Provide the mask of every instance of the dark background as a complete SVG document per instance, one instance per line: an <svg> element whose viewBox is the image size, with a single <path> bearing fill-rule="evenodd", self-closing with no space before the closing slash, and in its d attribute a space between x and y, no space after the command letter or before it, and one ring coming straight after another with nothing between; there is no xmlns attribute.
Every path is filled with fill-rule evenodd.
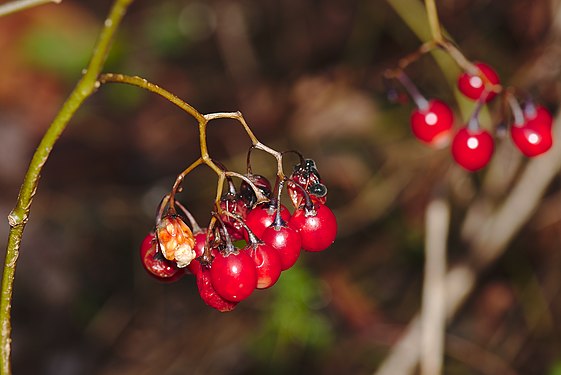
<svg viewBox="0 0 561 375"><path fill-rule="evenodd" d="M219 314L200 301L192 275L166 286L145 275L138 257L139 244L153 225L156 207L179 173L199 155L195 120L161 98L133 87L108 84L86 102L71 121L44 168L22 244L13 300L13 366L15 374L373 374L421 304L425 207L436 190L449 185L462 187L448 197L452 207L449 240L449 263L463 262L468 250L460 232L464 216L481 192L485 171L470 176L453 166L448 149L434 150L418 143L409 132L408 118L412 105L388 102L380 74L419 46L419 40L386 1L325 0L321 1L140 1L135 1L124 20L104 71L143 76L181 97L203 113L241 110L259 140L277 150L296 149L315 160L329 191L329 205L339 218L339 236L334 245L323 253L303 254L296 267L284 273L276 287L255 293L232 313ZM445 374L493 374L500 367L514 374L561 374L561 258L559 178L555 178L544 199L499 259L481 274L476 288L447 331ZM6 217L15 203L17 193L33 151L87 63L110 2L65 1L60 5L48 5L0 19L0 216ZM559 88L556 54L550 65L538 65L541 57L559 49L554 21L561 9L548 0L437 1L443 25L468 58L493 64L505 83L521 88L555 111ZM250 143L238 123L222 120L209 125L209 153L234 171L245 172L245 154ZM217 176L202 167L187 178L180 198L203 225L209 220ZM458 113L451 86L432 58L426 56L407 70L424 94L448 100ZM254 170L269 176L274 175L274 162L268 155L255 153ZM0 227L0 242L6 243L8 223ZM494 124L501 120L495 105L490 110ZM493 202L502 202L509 193L508 187Z"/></svg>

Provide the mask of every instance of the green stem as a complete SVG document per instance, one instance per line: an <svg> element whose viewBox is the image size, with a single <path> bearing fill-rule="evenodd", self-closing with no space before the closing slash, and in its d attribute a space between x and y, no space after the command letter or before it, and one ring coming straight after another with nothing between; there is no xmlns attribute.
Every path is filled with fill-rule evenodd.
<svg viewBox="0 0 561 375"><path fill-rule="evenodd" d="M17 0L19 1L14 1L0 5L0 17L21 11L30 8L40 5L50 3L60 3L62 0Z"/></svg>
<svg viewBox="0 0 561 375"><path fill-rule="evenodd" d="M41 171L48 158L53 147L74 114L86 99L96 90L99 85L97 78L104 64L116 31L126 11L132 0L115 0L108 17L100 34L91 59L85 73L67 99L46 132L33 156L21 187L15 207L9 215L8 220L11 227L8 240L2 283L0 306L0 316L1 336L0 351L1 357L0 375L11 375L11 323L10 314L15 270L24 229L28 219L33 198L37 188Z"/></svg>
<svg viewBox="0 0 561 375"><path fill-rule="evenodd" d="M436 5L434 0L425 0L425 6L428 18L429 25L431 30L432 37L436 43L440 43L444 40L443 38L438 15Z"/></svg>

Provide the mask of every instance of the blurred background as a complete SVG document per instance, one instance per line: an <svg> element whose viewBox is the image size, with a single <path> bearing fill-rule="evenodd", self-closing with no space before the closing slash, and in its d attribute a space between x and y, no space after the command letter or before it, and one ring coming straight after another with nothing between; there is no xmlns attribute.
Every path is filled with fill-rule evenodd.
<svg viewBox="0 0 561 375"><path fill-rule="evenodd" d="M278 150L295 149L316 160L340 226L337 242L323 253L305 253L272 289L255 293L232 313L220 314L201 302L192 275L168 286L151 279L142 268L138 254L139 245L153 225L156 206L182 170L199 156L195 121L162 98L133 87L107 85L87 101L72 120L45 166L22 244L15 285L13 308L13 367L16 374L374 374L421 305L426 207L435 193L444 194L451 207L448 257L451 265L473 262L486 250L486 241L470 242L504 202L512 203L512 189L532 171L545 188L545 197L519 210L525 218L512 233L496 231L490 237L502 242L477 271L477 281L446 332L445 374L561 374L561 198L557 164L527 163L506 139L498 138L498 152L489 170L470 175L454 166L448 148L436 151L418 143L409 132L410 103L389 102L380 74L420 45L413 21L426 29L420 0L227 1L165 0L156 2L141 0L132 3L104 71L143 76L181 97L203 113L241 110L259 140ZM6 217L12 208L33 151L87 63L111 2L65 1L59 5L48 5L0 19L0 216ZM535 96L555 113L559 97L561 9L555 0L437 0L443 25L469 59L485 61L496 68L503 81ZM446 69L426 55L407 70L424 95L449 101L458 115L458 127L470 110L455 101L452 77L460 71L443 52L437 52ZM221 119L209 126L209 153L234 171L245 172L245 155L250 142L237 123ZM199 168L186 179L180 199L204 226L209 220L217 179L209 169ZM267 154L253 154L253 171L273 177L275 164ZM485 115L487 128L501 121L498 102ZM0 226L0 243L6 244L8 224Z"/></svg>

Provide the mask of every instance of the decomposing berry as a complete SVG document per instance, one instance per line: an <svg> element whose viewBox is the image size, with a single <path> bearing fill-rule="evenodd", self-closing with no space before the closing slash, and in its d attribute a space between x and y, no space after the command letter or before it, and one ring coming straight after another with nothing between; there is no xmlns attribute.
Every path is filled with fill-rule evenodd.
<svg viewBox="0 0 561 375"><path fill-rule="evenodd" d="M182 268L187 266L196 256L194 249L195 243L191 229L187 225L178 215L168 215L161 220L156 229L156 234L162 255L168 260L176 262L178 267Z"/></svg>

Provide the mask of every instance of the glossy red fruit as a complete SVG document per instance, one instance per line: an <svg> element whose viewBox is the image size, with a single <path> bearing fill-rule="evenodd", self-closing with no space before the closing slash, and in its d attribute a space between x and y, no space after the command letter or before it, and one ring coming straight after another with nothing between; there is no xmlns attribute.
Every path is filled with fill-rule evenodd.
<svg viewBox="0 0 561 375"><path fill-rule="evenodd" d="M418 108L413 111L411 117L411 128L414 135L420 140L432 146L440 147L448 144L454 119L453 113L449 106L441 100L433 99L428 102L428 107L425 109Z"/></svg>
<svg viewBox="0 0 561 375"><path fill-rule="evenodd" d="M140 254L142 265L147 272L158 280L166 282L172 282L178 280L184 275L184 271L178 267L175 262L167 260L163 256L158 250L158 246L155 234L150 232L144 239L140 248Z"/></svg>
<svg viewBox="0 0 561 375"><path fill-rule="evenodd" d="M221 253L217 253L211 265L210 273L212 285L218 294L223 298L230 301L238 302L247 298L254 291L257 286L257 272L254 260L250 257L248 253L243 251L238 252L225 255Z"/></svg>
<svg viewBox="0 0 561 375"><path fill-rule="evenodd" d="M301 207L296 210L289 221L289 226L296 230L300 234L302 243L302 249L313 252L322 251L328 248L334 242L337 231L337 224L335 216L327 206L318 203L314 205L313 209L309 210L305 207Z"/></svg>
<svg viewBox="0 0 561 375"><path fill-rule="evenodd" d="M553 143L552 134L552 117L548 110L541 106L538 106L530 111L525 109L524 114L525 122L521 125L513 124L511 127L511 134L513 142L520 151L527 157L534 157L544 153L550 149Z"/></svg>
<svg viewBox="0 0 561 375"><path fill-rule="evenodd" d="M276 213L276 206L269 204L263 204L257 206L253 209L249 211L246 217L245 222L246 224L257 237L260 238L264 231L273 223ZM284 221L288 222L291 216L289 210L285 206L281 204L281 217ZM248 238L247 233L248 232L244 231L244 236L247 241Z"/></svg>
<svg viewBox="0 0 561 375"><path fill-rule="evenodd" d="M458 164L469 171L476 171L486 166L490 160L494 150L494 142L492 137L489 132L483 129L471 130L465 127L458 131L453 140L451 149L453 157Z"/></svg>
<svg viewBox="0 0 561 375"><path fill-rule="evenodd" d="M458 78L458 88L465 96L473 100L477 100L484 94L486 87L484 79L479 75L472 75L464 71ZM499 77L495 70L485 63L478 62L474 64L487 79L489 84L494 85L501 83ZM495 92L489 91L484 102L488 102L496 96Z"/></svg>
<svg viewBox="0 0 561 375"><path fill-rule="evenodd" d="M210 270L206 267L202 267L197 275L197 286L201 297L204 302L209 306L221 312L225 312L232 311L236 306L238 302L229 301L221 297L216 291L212 285L211 280Z"/></svg>
<svg viewBox="0 0 561 375"><path fill-rule="evenodd" d="M195 244L194 249L197 258L195 258L186 268L193 274L197 276L201 269L201 263L196 259L201 256L202 256L207 235L206 230L204 228L200 231L194 233Z"/></svg>
<svg viewBox="0 0 561 375"><path fill-rule="evenodd" d="M281 268L283 271L292 267L296 262L301 252L302 242L300 234L294 229L287 225L271 225L270 227L266 228L261 237L262 241L269 245L277 251L280 257L281 263Z"/></svg>
<svg viewBox="0 0 561 375"><path fill-rule="evenodd" d="M241 251L246 251L254 261L257 272L257 289L265 289L270 287L276 283L280 276L281 272L281 261L280 256L274 248L265 243L257 243L253 244L249 244Z"/></svg>

